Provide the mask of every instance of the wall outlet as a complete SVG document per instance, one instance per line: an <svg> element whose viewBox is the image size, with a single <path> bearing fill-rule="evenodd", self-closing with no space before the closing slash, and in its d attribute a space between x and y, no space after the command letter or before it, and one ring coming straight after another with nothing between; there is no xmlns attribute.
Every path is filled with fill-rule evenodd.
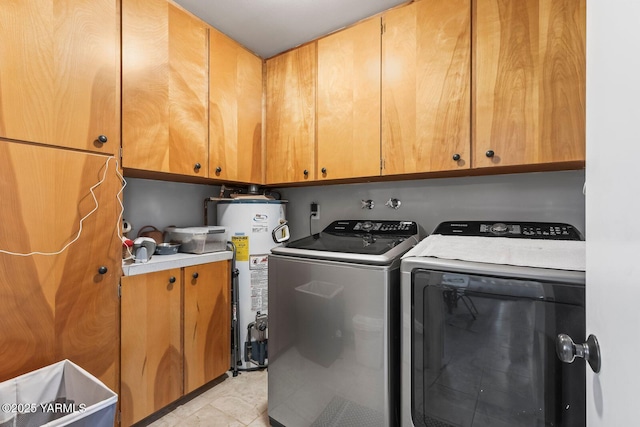
<svg viewBox="0 0 640 427"><path fill-rule="evenodd" d="M311 218L318 220L319 220L319 204L315 202L312 202L311 205Z"/></svg>

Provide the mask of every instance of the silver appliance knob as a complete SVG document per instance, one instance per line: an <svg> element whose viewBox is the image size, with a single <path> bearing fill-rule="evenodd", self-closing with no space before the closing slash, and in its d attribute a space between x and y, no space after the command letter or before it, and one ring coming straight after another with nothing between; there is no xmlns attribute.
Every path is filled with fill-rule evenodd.
<svg viewBox="0 0 640 427"><path fill-rule="evenodd" d="M495 234L506 234L508 230L508 226L506 224L502 223L495 223L490 227L490 231Z"/></svg>
<svg viewBox="0 0 640 427"><path fill-rule="evenodd" d="M589 335L586 343L579 344L575 344L571 337L565 334L559 334L556 339L556 352L559 359L565 363L573 363L576 357L579 358L583 358L587 361L594 372L599 373L601 366L599 343L594 335Z"/></svg>
<svg viewBox="0 0 640 427"><path fill-rule="evenodd" d="M395 198L390 198L385 204L385 206L390 206L388 207L398 210L401 204L401 201Z"/></svg>
<svg viewBox="0 0 640 427"><path fill-rule="evenodd" d="M361 228L366 231L371 230L373 227L373 223L372 223L368 221L362 224Z"/></svg>
<svg viewBox="0 0 640 427"><path fill-rule="evenodd" d="M362 205L361 206L362 209L373 209L374 207L374 201L370 199L368 200L361 200Z"/></svg>

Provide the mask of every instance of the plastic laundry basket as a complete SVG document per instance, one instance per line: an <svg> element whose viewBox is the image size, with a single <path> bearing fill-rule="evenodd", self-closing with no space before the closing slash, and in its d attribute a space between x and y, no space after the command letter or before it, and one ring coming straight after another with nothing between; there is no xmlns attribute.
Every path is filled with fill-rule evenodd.
<svg viewBox="0 0 640 427"><path fill-rule="evenodd" d="M113 427L117 400L117 395L96 378L69 360L59 362L0 383L0 427L62 426L89 427Z"/></svg>

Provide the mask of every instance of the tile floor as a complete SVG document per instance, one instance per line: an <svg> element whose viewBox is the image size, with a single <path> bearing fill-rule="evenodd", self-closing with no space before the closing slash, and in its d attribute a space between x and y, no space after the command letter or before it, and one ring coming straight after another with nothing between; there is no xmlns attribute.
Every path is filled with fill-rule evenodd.
<svg viewBox="0 0 640 427"><path fill-rule="evenodd" d="M262 427L269 426L267 411L267 370L250 372L241 372L235 379L230 372L221 378L215 381L212 387L194 392L194 397L188 396L189 400L183 399L172 405L153 418L145 420L135 426L164 427L195 427L199 426L216 427Z"/></svg>

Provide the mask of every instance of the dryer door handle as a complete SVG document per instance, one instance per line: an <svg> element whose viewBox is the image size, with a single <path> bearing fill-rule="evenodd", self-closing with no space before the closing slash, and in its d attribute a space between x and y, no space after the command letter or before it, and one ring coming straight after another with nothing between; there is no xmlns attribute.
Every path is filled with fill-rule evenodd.
<svg viewBox="0 0 640 427"><path fill-rule="evenodd" d="M556 352L560 360L565 363L573 363L576 357L585 359L595 373L599 373L601 366L601 361L599 345L597 338L593 335L589 336L586 343L579 344L575 344L571 337L565 334L559 334L556 339Z"/></svg>

